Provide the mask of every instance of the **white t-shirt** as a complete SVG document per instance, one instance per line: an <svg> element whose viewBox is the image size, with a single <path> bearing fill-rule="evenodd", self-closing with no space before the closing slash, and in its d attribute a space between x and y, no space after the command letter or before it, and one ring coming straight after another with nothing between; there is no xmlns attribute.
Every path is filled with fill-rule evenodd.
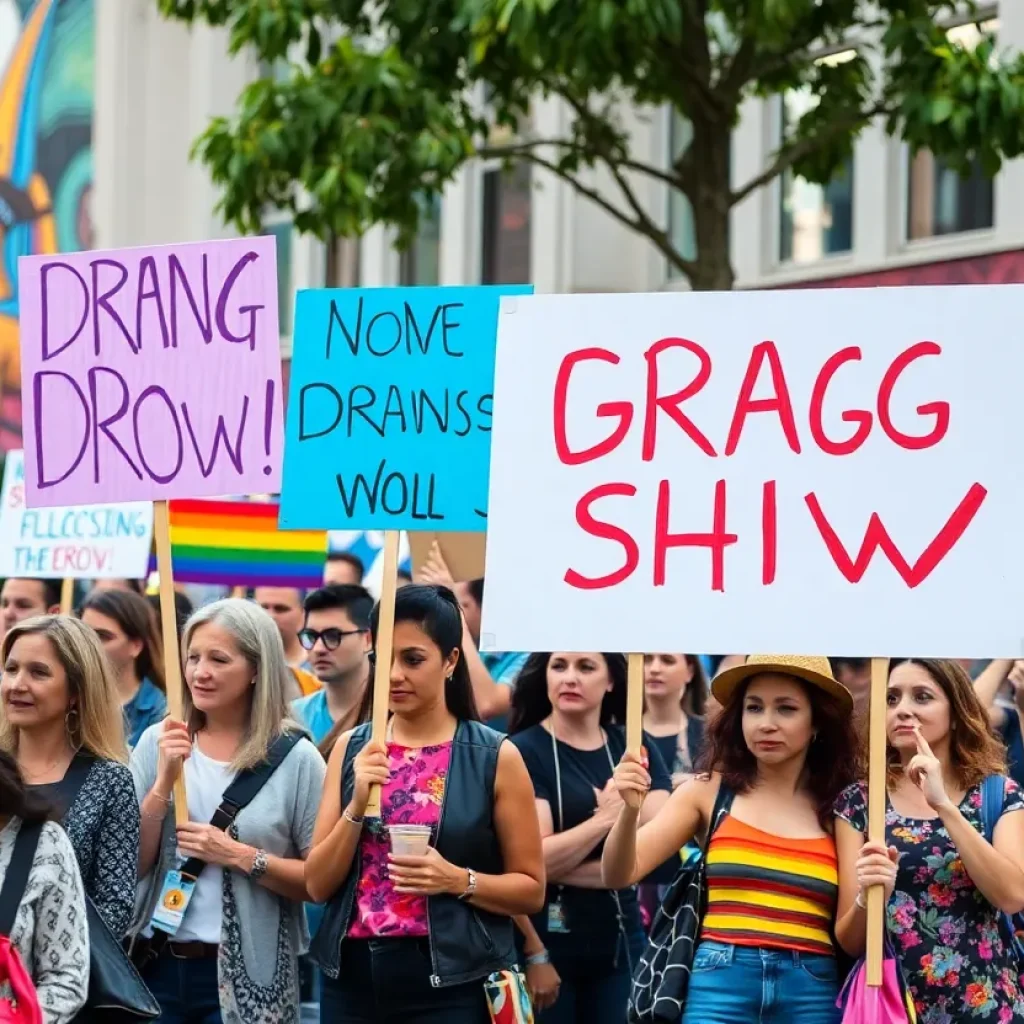
<svg viewBox="0 0 1024 1024"><path fill-rule="evenodd" d="M219 944L221 940L223 901L223 870L221 866L207 864L202 871L181 925L174 937L174 941L186 942L191 941ZM214 760L201 752L197 743L193 742L191 756L185 761L184 772L190 821L209 824L235 774L228 763Z"/></svg>

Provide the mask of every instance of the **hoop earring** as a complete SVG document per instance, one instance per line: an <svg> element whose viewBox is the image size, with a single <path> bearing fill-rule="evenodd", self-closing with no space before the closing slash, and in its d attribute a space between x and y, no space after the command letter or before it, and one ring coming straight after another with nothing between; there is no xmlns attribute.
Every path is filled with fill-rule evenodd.
<svg viewBox="0 0 1024 1024"><path fill-rule="evenodd" d="M64 721L66 734L70 744L76 751L81 747L80 735L81 723L81 715L76 706L71 706L66 713Z"/></svg>

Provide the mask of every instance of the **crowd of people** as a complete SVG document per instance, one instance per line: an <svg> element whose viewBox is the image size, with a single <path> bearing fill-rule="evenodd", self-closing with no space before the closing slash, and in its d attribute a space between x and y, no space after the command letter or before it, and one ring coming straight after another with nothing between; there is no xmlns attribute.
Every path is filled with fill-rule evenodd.
<svg viewBox="0 0 1024 1024"><path fill-rule="evenodd" d="M888 767L885 841L868 841L864 755L871 666L859 659L657 653L644 657L643 753L625 749L626 657L610 652L480 652L484 581L455 583L437 550L396 595L387 734L376 742L370 728L376 609L357 558L336 555L327 563L324 586L307 594L271 585L193 608L182 594L177 608L184 687L182 719L169 717L157 607L136 581L105 581L61 616L59 583L8 578L0 592L0 879L30 858L8 935L28 970L47 1024L103 1019L88 986L99 928L122 942L167 1024L297 1024L312 1003L331 1024L486 1024L499 982L514 997L521 976L539 1024L622 1024L649 932L676 874L704 856L707 894L681 1024L829 1024L840 1020L837 998L852 961L866 952L868 890L884 889L887 935L920 1024L1024 1021L1024 964L1008 916L1024 911L1024 661L974 664L913 658L889 662L886 717ZM398 835L430 837L417 848L394 845ZM188 806L174 807L180 777Z"/></svg>

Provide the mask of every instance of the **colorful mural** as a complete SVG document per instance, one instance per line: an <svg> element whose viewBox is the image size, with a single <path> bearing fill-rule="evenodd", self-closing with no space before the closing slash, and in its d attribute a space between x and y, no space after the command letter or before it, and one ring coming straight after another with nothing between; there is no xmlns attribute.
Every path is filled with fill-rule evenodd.
<svg viewBox="0 0 1024 1024"><path fill-rule="evenodd" d="M93 245L89 202L92 183L92 137L94 30L93 0L0 0L0 257L0 450L21 446L20 357L18 343L18 312L17 259L21 255L86 249Z"/></svg>

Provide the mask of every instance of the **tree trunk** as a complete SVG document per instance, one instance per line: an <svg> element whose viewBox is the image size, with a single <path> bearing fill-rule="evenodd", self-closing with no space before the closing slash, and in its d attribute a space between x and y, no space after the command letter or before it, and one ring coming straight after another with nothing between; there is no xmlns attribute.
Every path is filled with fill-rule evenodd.
<svg viewBox="0 0 1024 1024"><path fill-rule="evenodd" d="M696 118L693 122L693 136L690 149L692 153L693 209L697 256L695 268L689 278L693 290L732 290L734 283L734 273L731 265L729 228L730 216L730 169L731 129L727 123Z"/></svg>

